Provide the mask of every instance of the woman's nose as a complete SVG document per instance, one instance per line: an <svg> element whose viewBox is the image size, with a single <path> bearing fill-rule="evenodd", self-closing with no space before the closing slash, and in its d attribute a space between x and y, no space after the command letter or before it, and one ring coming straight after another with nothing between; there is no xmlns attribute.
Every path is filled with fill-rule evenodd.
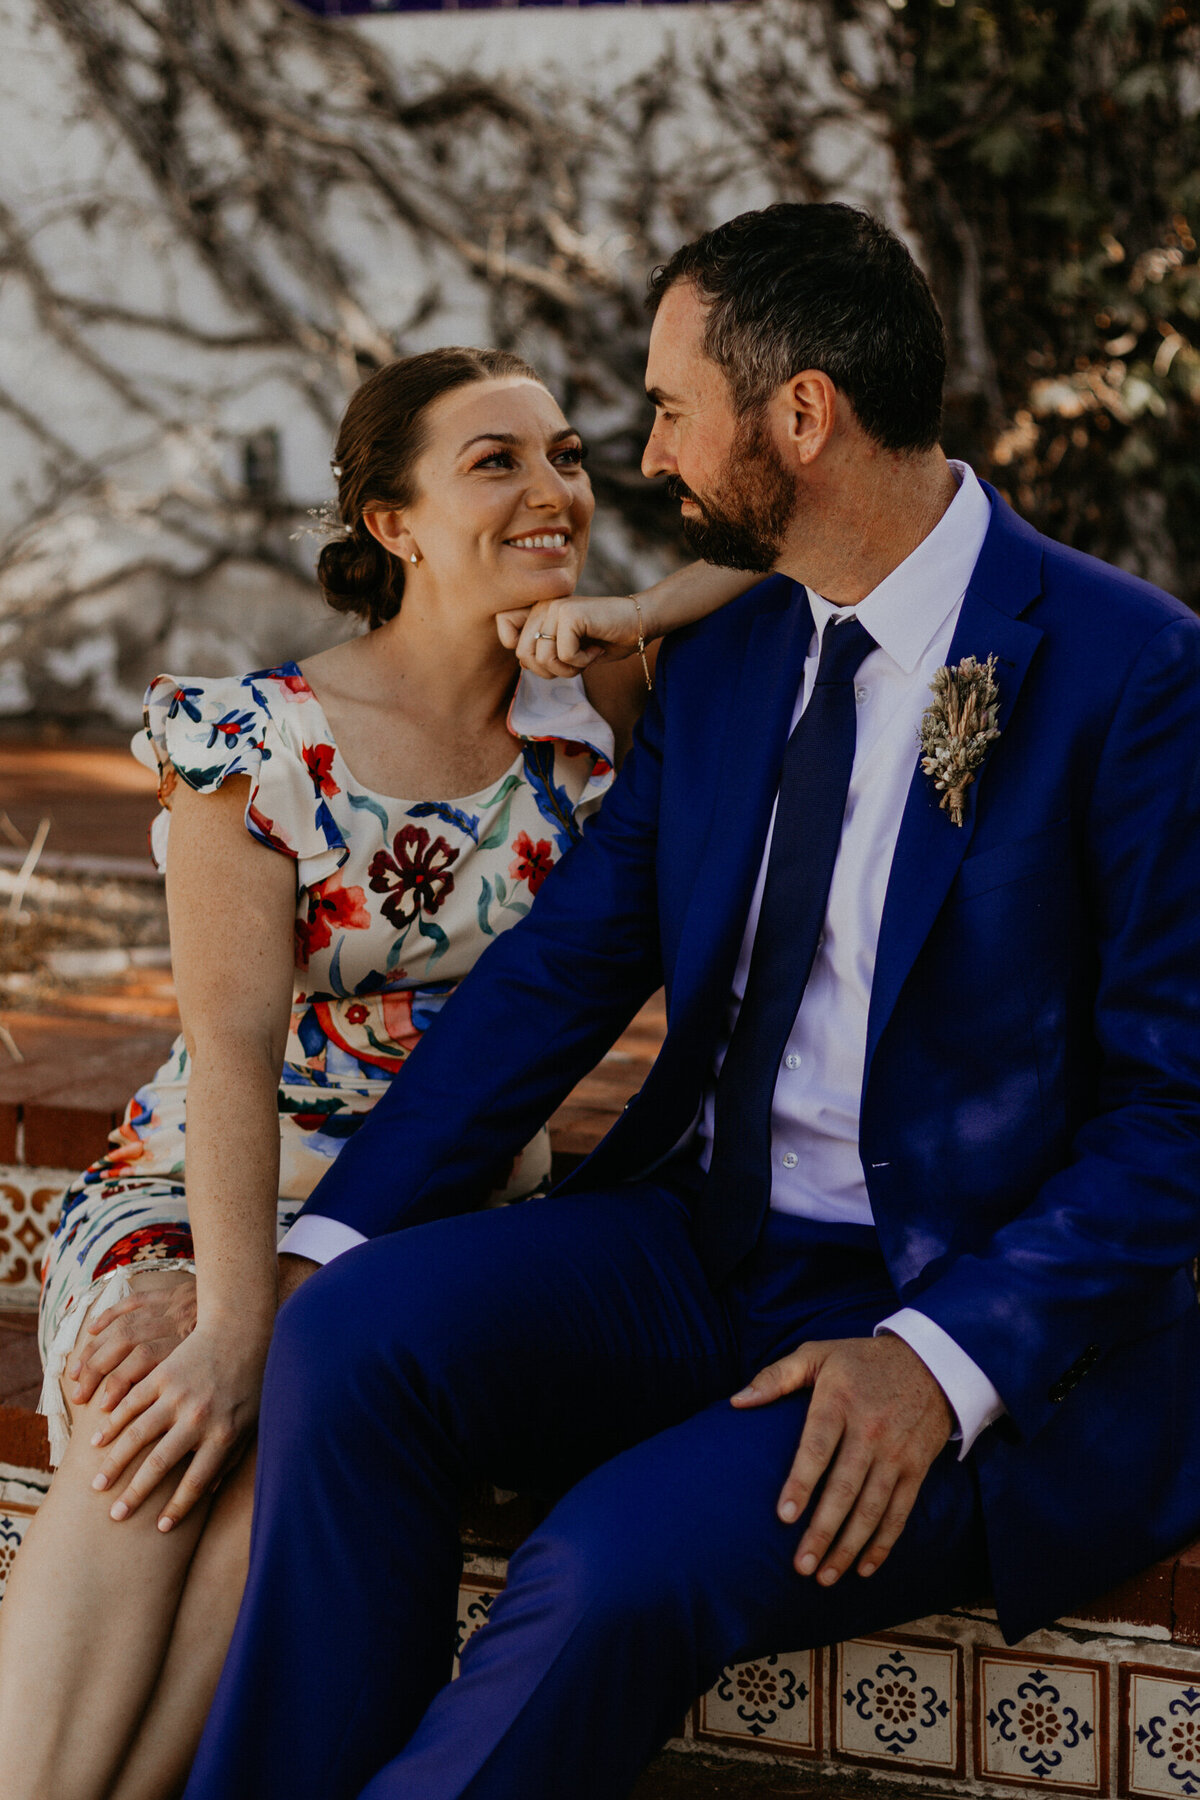
<svg viewBox="0 0 1200 1800"><path fill-rule="evenodd" d="M572 489L560 471L548 463L534 474L527 497L530 504L562 511L570 502Z"/></svg>

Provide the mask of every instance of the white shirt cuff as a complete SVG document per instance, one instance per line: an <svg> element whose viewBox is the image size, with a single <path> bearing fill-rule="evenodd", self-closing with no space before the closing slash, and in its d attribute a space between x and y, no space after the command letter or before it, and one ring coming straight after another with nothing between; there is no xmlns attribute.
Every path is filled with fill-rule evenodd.
<svg viewBox="0 0 1200 1800"><path fill-rule="evenodd" d="M957 1420L961 1442L959 1461L965 1458L982 1431L1005 1413L1006 1409L995 1387L983 1371L939 1325L918 1310L906 1307L882 1321L875 1329L875 1336L885 1332L899 1336L912 1348L939 1384Z"/></svg>
<svg viewBox="0 0 1200 1800"><path fill-rule="evenodd" d="M346 1251L368 1241L363 1234L344 1224L317 1214L300 1216L278 1244L278 1253L296 1255L321 1264L327 1263Z"/></svg>

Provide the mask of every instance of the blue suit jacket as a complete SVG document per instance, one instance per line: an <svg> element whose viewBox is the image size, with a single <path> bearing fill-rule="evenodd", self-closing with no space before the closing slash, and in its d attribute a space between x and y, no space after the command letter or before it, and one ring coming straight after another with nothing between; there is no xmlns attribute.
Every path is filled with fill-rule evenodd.
<svg viewBox="0 0 1200 1800"><path fill-rule="evenodd" d="M1173 598L1038 535L991 493L992 517L948 657L997 655L1002 729L955 828L916 763L886 895L871 1002L859 1145L881 1245L900 1297L937 1321L992 1378L1009 1411L975 1449L1000 1618L1011 1639L1059 1615L1200 1531L1200 1322L1188 1267L1200 1248L1200 622ZM561 1194L632 1178L664 1156L694 1117L722 1021L812 625L803 589L777 576L668 644L637 744L600 814L546 883L530 916L493 945L308 1204L369 1236L469 1208L661 982L666 984L669 1032L646 1084L593 1155L558 1188Z"/></svg>

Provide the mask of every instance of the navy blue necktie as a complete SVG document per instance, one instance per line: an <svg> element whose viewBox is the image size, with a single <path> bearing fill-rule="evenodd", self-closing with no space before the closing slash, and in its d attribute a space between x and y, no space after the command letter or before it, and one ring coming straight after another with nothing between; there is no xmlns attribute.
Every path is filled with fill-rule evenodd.
<svg viewBox="0 0 1200 1800"><path fill-rule="evenodd" d="M771 1186L771 1110L781 1059L797 1015L818 946L841 834L856 742L855 674L875 642L856 618L826 623L812 696L791 735L784 754L772 842L744 997L716 1086L712 1158L694 1213L698 1250L710 1278L717 1284L734 1270L756 1244L769 1203Z"/></svg>

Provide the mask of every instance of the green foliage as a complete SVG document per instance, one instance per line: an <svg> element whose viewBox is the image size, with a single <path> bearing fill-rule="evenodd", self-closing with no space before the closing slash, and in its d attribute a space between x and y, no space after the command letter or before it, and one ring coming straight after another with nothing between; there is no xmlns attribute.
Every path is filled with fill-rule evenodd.
<svg viewBox="0 0 1200 1800"><path fill-rule="evenodd" d="M836 7L841 25L873 18L877 74L866 97L887 116L910 215L945 313L952 343L946 442L994 481L1026 516L1054 536L1158 580L1200 607L1200 25L1196 6L1149 0L1064 0L1057 5L930 0L890 0L890 17L860 6Z"/></svg>

